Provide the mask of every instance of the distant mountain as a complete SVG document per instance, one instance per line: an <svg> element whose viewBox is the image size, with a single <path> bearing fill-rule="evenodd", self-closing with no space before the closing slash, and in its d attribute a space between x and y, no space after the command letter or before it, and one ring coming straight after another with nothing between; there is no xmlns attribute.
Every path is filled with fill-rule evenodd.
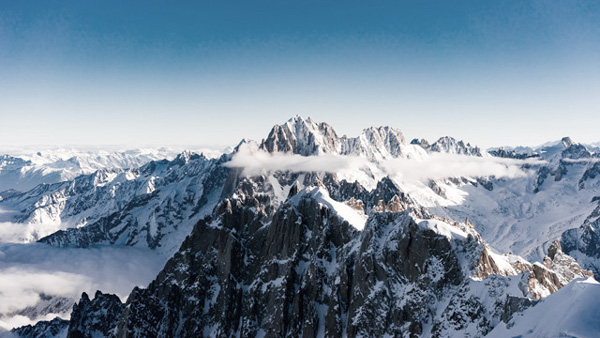
<svg viewBox="0 0 600 338"><path fill-rule="evenodd" d="M423 150L406 143L404 137L400 131L390 127L371 127L363 130L362 134L356 138L339 137L331 126L325 123L317 123L310 118L305 120L299 116L295 116L284 124L274 126L268 136L260 145L260 149L270 152L287 152L307 156L325 154L332 154L362 156L372 160L401 157L405 158L416 157L423 155Z"/></svg>
<svg viewBox="0 0 600 338"><path fill-rule="evenodd" d="M64 229L42 239L42 242L60 246L85 247L96 244L118 244L158 248L169 256L175 251L197 221L212 211L220 196L228 170L219 164L227 159L208 159L201 155L184 152L171 161L165 160L150 162L138 168L128 169L101 169L89 175L82 175L71 181L49 184L43 184L25 193L14 195L2 201L2 205L9 209L19 210L13 221L31 224L55 224Z"/></svg>
<svg viewBox="0 0 600 338"><path fill-rule="evenodd" d="M173 159L180 151L168 148L146 149L137 149L120 151L87 150L53 148L46 150L32 151L27 149L21 150L9 150L4 155L0 149L0 195L5 197L3 191L12 189L23 192L31 189L40 184L48 184L71 180L80 175L92 173L100 169L119 169L136 168L150 161L166 159ZM209 155L214 156L215 151L211 151Z"/></svg>

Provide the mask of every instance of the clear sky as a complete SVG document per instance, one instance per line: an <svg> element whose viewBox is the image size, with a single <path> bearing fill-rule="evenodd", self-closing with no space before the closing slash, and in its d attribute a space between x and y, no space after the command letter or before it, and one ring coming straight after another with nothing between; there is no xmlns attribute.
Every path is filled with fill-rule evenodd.
<svg viewBox="0 0 600 338"><path fill-rule="evenodd" d="M296 114L330 123L340 135L356 136L367 126L390 125L401 129L408 138L418 137L433 140L448 134L485 147L501 145L535 145L568 135L578 142L600 142L600 1L281 1L22 1L0 0L0 145L38 144L231 145L243 138L262 139L275 123L281 123Z"/></svg>

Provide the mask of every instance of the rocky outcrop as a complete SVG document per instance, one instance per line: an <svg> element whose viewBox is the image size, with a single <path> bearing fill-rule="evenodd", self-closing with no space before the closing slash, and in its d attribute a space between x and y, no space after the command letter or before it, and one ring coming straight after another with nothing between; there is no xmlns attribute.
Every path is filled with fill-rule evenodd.
<svg viewBox="0 0 600 338"><path fill-rule="evenodd" d="M431 146L430 145L428 141L424 139L420 139L414 138L416 139L411 140L410 144L417 145L421 146L422 148L427 149Z"/></svg>
<svg viewBox="0 0 600 338"><path fill-rule="evenodd" d="M339 153L341 146L339 138L331 126L325 123L318 124L310 118L305 120L299 116L295 116L286 123L282 125L275 125L267 137L260 145L260 149L270 152L289 152L305 156L322 154L327 153Z"/></svg>
<svg viewBox="0 0 600 338"><path fill-rule="evenodd" d="M600 176L600 162L596 162L588 168L586 170L579 181L579 189L584 189L586 181L594 179Z"/></svg>
<svg viewBox="0 0 600 338"><path fill-rule="evenodd" d="M104 294L97 290L94 299L90 300L87 294L83 293L79 303L74 305L70 320L67 338L107 337L114 333L113 329L113 325L116 321L123 311L124 307L120 300L117 296L109 294Z"/></svg>
<svg viewBox="0 0 600 338"><path fill-rule="evenodd" d="M407 145L405 138L399 130L389 127L372 127L364 129L359 137L338 136L332 127L325 123L317 123L310 118L304 119L298 115L283 124L274 126L266 139L260 144L259 149L269 152L281 152L298 154L304 156L331 154L361 156L374 161L393 158L410 158L422 156L426 152L421 149Z"/></svg>
<svg viewBox="0 0 600 338"><path fill-rule="evenodd" d="M557 240L551 244L548 250L548 256L544 257L543 263L535 263L532 265L531 272L528 283L529 287L529 297L535 299L539 299L547 296L559 290L573 280L579 278L594 277L591 271L583 269L574 259L563 252L559 241Z"/></svg>
<svg viewBox="0 0 600 338"><path fill-rule="evenodd" d="M472 146L468 143L465 144L462 140L458 141L452 137L446 136L440 138L427 149L432 152L439 152L444 153L464 155L477 156L481 157L483 154L480 148L475 146Z"/></svg>
<svg viewBox="0 0 600 338"><path fill-rule="evenodd" d="M596 278L600 278L600 203L598 205L579 228L570 229L562 234L561 240L561 244L565 252L573 256L577 257L585 268L592 270Z"/></svg>
<svg viewBox="0 0 600 338"><path fill-rule="evenodd" d="M540 154L533 152L523 153L519 153L514 150L506 150L505 148L501 147L500 148L491 150L488 151L489 154L496 157L516 159L518 159L522 160L532 158L536 158L540 157Z"/></svg>
<svg viewBox="0 0 600 338"><path fill-rule="evenodd" d="M40 321L33 325L28 325L24 326L11 330L12 335L6 337L17 338L44 338L65 337L68 330L69 325L69 321L57 317L50 321ZM0 336L4 337L4 335L0 333Z"/></svg>

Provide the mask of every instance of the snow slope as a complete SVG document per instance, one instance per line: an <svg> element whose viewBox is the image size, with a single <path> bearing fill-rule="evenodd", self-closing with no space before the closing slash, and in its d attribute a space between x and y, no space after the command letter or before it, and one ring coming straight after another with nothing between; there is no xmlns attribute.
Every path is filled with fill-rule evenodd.
<svg viewBox="0 0 600 338"><path fill-rule="evenodd" d="M485 337L496 337L500 338L509 337L535 338L554 337L600 337L600 331L600 293L600 283L591 278L573 281L557 292L545 298L541 302L519 314L516 314L508 324L501 323Z"/></svg>

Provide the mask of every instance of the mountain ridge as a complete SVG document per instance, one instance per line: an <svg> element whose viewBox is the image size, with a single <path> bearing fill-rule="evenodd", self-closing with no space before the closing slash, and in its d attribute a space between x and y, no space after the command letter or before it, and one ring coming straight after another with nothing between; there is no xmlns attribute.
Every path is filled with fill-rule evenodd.
<svg viewBox="0 0 600 338"><path fill-rule="evenodd" d="M75 226L40 239L55 246L83 247L99 244L143 246L163 252L163 258L172 257L149 288L136 288L124 304L117 298L103 297L85 300L73 313L68 331L71 336L100 334L124 337L162 335L185 336L197 331L207 336L225 334L277 336L283 334L318 336L398 335L443 337L467 334L480 335L512 320L513 314L537 307L537 300L549 297L574 279L592 276L585 268L598 272L595 247L600 241L585 230L597 224L591 202L600 192L594 161L599 153L569 139L548 147L535 156L520 158L518 152L487 153L469 144L446 136L431 144L423 140L407 142L401 132L391 127L367 128L356 138L340 137L330 125L296 117L281 125L276 125L262 142L243 140L233 152L212 160L186 151L172 160L153 161L137 169L104 170L66 182L40 186L26 193L9 195L0 206L14 205L25 222L51 216ZM297 155L308 160L324 156L358 156L372 163L401 160L409 163L429 160L442 153L441 161L458 158L465 163L507 163L524 173L515 177L475 176L452 176L414 182L376 172L374 167L360 168L360 173L346 174L306 170L273 170L255 175L244 175L242 168L225 166L244 146L270 154ZM545 207L555 202L555 212L574 209L578 217L540 224L534 223L517 229L513 225L528 219L543 221ZM97 322L103 307L114 309L106 326L84 331L90 321ZM280 312L262 316L257 304L271 304L275 309L288 308L294 316ZM512 238L501 219L517 222L506 226L517 237L527 233L533 240L527 243Z"/></svg>

